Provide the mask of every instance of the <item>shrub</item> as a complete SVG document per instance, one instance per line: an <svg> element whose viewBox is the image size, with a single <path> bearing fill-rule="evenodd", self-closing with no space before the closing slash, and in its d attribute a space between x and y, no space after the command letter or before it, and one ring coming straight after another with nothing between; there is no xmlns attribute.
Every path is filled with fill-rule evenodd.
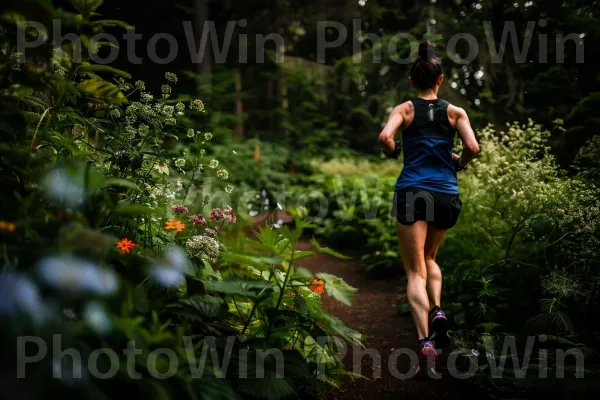
<svg viewBox="0 0 600 400"><path fill-rule="evenodd" d="M168 72L159 95L146 92L144 82L131 82L126 73L106 67L72 63L72 50L67 43L52 70L39 69L24 80L21 66L3 63L0 126L0 182L3 188L0 224L3 269L0 273L0 309L4 389L14 397L36 398L59 394L81 398L118 397L126 390L131 398L197 398L226 399L248 397L276 399L307 392L314 396L326 384L336 384L338 377L348 374L335 356L342 339L358 344L362 336L320 308L320 289L348 305L355 290L334 276L313 274L296 263L316 252L342 256L314 242L315 251L300 251L295 246L309 224L296 212L294 229L269 226L255 232L256 240L225 240L223 235L240 223L227 197L234 189L227 166L205 149L211 138L197 133L201 127L185 126L186 114L204 113L204 103L198 98L184 104L171 96L178 76ZM121 25L118 21L91 21L100 2L72 1L81 14L76 18L81 31L104 24ZM24 376L36 384L23 385L18 379ZM99 74L115 77L115 84L101 78ZM210 187L225 187L218 197ZM52 342L52 357L45 351ZM319 337L334 338L323 344Z"/></svg>
<svg viewBox="0 0 600 400"><path fill-rule="evenodd" d="M527 125L509 124L504 132L490 125L478 133L482 151L480 155L459 177L463 211L456 227L450 231L438 254L438 260L444 273L444 305L459 332L455 332L456 344L466 357L474 357L471 348L481 355L479 373L489 375L489 361L501 356L502 343L512 334L521 346L529 335L545 334L547 347L576 347L589 355L589 345L596 342L592 316L598 301L600 272L598 268L600 209L598 205L599 191L591 182L568 176L558 168L547 146L549 133L531 121ZM400 275L401 260L397 248L397 240L389 214L391 206L393 186L397 175L392 168L363 162L360 168L365 173L359 177L354 164L337 161L324 166L322 175L313 178L313 190L324 194L329 205L326 215L319 215L320 202L309 202L313 219L319 226L317 231L341 246L360 248L369 269L393 268ZM556 360L550 359L548 366L551 374L556 371ZM540 361L536 360L528 371L540 367ZM375 203L379 205L375 212L367 213ZM346 170L356 172L344 176Z"/></svg>
<svg viewBox="0 0 600 400"><path fill-rule="evenodd" d="M236 140L219 146L215 146L214 151L215 156L227 163L228 169L231 173L230 182L238 188L232 201L239 206L241 215L252 217L259 213L277 208L276 196L290 186L302 180L304 175L311 172L311 166L284 146L254 139L240 141Z"/></svg>

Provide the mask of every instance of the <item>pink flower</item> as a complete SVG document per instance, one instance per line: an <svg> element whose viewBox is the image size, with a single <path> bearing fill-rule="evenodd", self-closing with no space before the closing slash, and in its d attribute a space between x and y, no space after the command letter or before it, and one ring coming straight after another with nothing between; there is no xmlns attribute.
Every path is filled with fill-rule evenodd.
<svg viewBox="0 0 600 400"><path fill-rule="evenodd" d="M211 210L210 217L211 220L216 221L220 220L224 218L224 214L222 210L219 208L213 208L215 209Z"/></svg>
<svg viewBox="0 0 600 400"><path fill-rule="evenodd" d="M206 221L203 215L202 214L199 214L195 215L190 215L189 217L189 221L194 225L205 225L206 223Z"/></svg>
<svg viewBox="0 0 600 400"><path fill-rule="evenodd" d="M230 206L227 206L225 209L224 214L224 218L230 223L236 223L237 219L235 214Z"/></svg>
<svg viewBox="0 0 600 400"><path fill-rule="evenodd" d="M186 214L187 214L189 210L185 206L181 205L173 205L171 208L173 212L177 213Z"/></svg>

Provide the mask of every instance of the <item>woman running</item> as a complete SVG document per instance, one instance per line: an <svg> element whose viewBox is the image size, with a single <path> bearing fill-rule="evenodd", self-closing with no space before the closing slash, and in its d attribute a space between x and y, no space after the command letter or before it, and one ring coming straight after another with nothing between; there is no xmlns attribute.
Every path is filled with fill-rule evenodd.
<svg viewBox="0 0 600 400"><path fill-rule="evenodd" d="M438 98L438 92L443 80L441 61L435 55L434 45L426 41L419 45L418 55L411 68L409 78L416 91L417 97L400 105L392 111L379 139L387 157L397 158L401 150L404 154L404 166L396 184L392 215L396 217L396 226L400 251L407 278L407 297L411 313L418 335L418 340L420 375L426 370L430 373L437 359L435 348L441 349L449 346L448 320L441 307L442 273L436 261L436 256L441 243L448 230L456 224L462 205L459 195L456 172L464 168L480 151L466 111ZM463 146L460 157L452 152L456 131L460 136ZM394 140L397 130L402 127L402 147Z"/></svg>

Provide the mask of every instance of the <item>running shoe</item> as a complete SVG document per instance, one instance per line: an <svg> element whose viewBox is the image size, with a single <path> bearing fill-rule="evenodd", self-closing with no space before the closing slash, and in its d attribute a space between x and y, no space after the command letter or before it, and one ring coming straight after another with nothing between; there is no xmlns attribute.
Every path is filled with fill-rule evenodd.
<svg viewBox="0 0 600 400"><path fill-rule="evenodd" d="M419 352L418 356L419 362L419 367L416 373L416 378L422 378L426 376L432 377L436 375L437 373L435 369L438 357L438 355L433 346L432 342L426 337L419 345Z"/></svg>
<svg viewBox="0 0 600 400"><path fill-rule="evenodd" d="M434 342L436 348L441 349L446 348L450 345L451 341L450 337L448 333L448 320L443 310L439 307L435 306L429 313L430 340Z"/></svg>

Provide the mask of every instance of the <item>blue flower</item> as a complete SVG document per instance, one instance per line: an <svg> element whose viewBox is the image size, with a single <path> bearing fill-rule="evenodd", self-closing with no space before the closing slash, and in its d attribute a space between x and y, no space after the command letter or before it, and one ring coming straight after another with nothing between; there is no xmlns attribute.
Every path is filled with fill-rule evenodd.
<svg viewBox="0 0 600 400"><path fill-rule="evenodd" d="M103 306L95 302L90 302L86 304L83 312L85 320L92 330L101 335L106 335L112 331L113 325Z"/></svg>
<svg viewBox="0 0 600 400"><path fill-rule="evenodd" d="M14 272L0 272L0 315L13 315L16 313L24 313L31 317L38 322L44 319L46 312L37 288L30 280Z"/></svg>
<svg viewBox="0 0 600 400"><path fill-rule="evenodd" d="M181 249L177 247L169 247L165 252L165 262L155 265L151 270L150 274L153 280L158 284L165 287L179 287L185 285L185 273L188 272L188 260L185 252Z"/></svg>
<svg viewBox="0 0 600 400"><path fill-rule="evenodd" d="M75 207L79 206L83 203L85 194L84 188L73 179L65 169L58 169L50 172L44 179L44 187L47 194L53 200L71 207Z"/></svg>
<svg viewBox="0 0 600 400"><path fill-rule="evenodd" d="M99 295L109 295L114 293L118 288L118 281L116 275L112 270L101 267L88 261L67 255L44 258L38 265L38 273L43 282L49 286L69 292L76 295L87 293Z"/></svg>
<svg viewBox="0 0 600 400"><path fill-rule="evenodd" d="M165 258L168 265L174 268L183 273L188 272L189 268L189 263L187 255L185 251L178 247L171 246L166 249L165 254Z"/></svg>
<svg viewBox="0 0 600 400"><path fill-rule="evenodd" d="M165 266L155 266L151 272L151 276L155 282L162 286L171 288L183 286L185 283L185 276L179 271L173 268Z"/></svg>

